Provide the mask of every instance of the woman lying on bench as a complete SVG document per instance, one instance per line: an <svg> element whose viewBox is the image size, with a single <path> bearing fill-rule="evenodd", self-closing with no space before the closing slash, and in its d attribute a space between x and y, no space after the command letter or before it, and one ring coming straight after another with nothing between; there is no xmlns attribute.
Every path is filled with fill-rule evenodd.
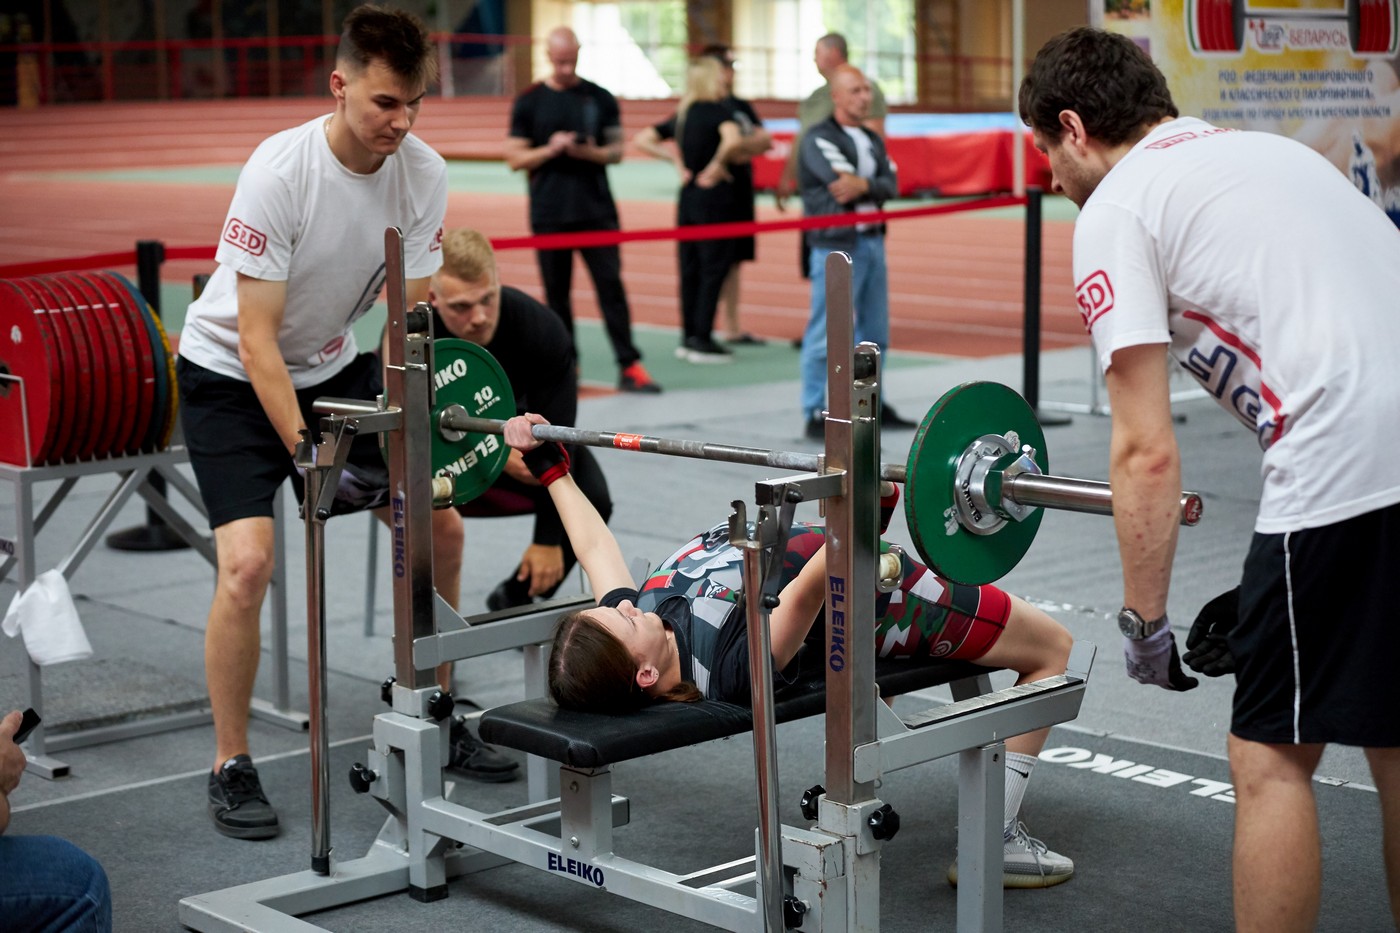
<svg viewBox="0 0 1400 933"><path fill-rule="evenodd" d="M741 595L743 555L730 542L726 523L687 541L638 587L611 531L568 474L568 459L561 445L536 441L531 425L548 423L532 412L505 422L505 442L524 453L525 464L549 491L599 607L564 615L556 628L548 669L549 691L560 707L598 712L624 712L654 701L720 700L745 706L751 702L746 612ZM1015 671L1021 684L1064 673L1072 641L1070 634L1046 613L995 587L953 584L905 556L898 590L875 594L877 656L958 659ZM824 603L826 574L823 527L796 522L787 541L779 601L769 617L775 689L793 681L806 664L822 665L825 655ZM1004 838L1004 884L1008 887L1047 887L1070 879L1074 863L1029 836L1018 814L1027 783L1049 729L1007 738ZM881 503L882 535L898 498L897 488L885 482ZM947 874L956 885L957 862Z"/></svg>

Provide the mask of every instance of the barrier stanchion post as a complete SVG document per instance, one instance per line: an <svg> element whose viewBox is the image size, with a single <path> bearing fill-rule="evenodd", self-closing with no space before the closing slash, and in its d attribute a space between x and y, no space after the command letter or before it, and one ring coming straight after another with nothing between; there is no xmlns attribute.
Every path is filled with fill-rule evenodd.
<svg viewBox="0 0 1400 933"><path fill-rule="evenodd" d="M1047 413L1041 409L1039 398L1041 325L1042 233L1042 189L1033 186L1026 189L1024 284L1023 365L1023 385L1022 394L1042 426L1055 426L1068 424L1071 420L1068 415Z"/></svg>
<svg viewBox="0 0 1400 933"><path fill-rule="evenodd" d="M149 504L146 510L146 524L135 526L112 533L105 539L108 546L114 549L130 551L167 551L189 548L188 542L171 528ZM138 287L158 319L161 315L160 270L165 258L164 244L160 241L138 240L136 251L137 259ZM166 481L158 471L152 471L148 482L153 491L164 498L166 492Z"/></svg>

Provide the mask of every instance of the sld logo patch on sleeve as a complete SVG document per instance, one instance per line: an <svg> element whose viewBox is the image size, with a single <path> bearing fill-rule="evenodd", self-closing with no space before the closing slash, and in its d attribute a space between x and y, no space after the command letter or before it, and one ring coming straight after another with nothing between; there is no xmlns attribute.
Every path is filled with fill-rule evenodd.
<svg viewBox="0 0 1400 933"><path fill-rule="evenodd" d="M1076 288L1076 297L1086 329L1091 329L1095 321L1114 308L1114 290L1105 271L1099 270L1086 277Z"/></svg>
<svg viewBox="0 0 1400 933"><path fill-rule="evenodd" d="M264 253L267 243L266 235L236 218L231 217L227 222L223 234L223 240L255 256L259 256Z"/></svg>

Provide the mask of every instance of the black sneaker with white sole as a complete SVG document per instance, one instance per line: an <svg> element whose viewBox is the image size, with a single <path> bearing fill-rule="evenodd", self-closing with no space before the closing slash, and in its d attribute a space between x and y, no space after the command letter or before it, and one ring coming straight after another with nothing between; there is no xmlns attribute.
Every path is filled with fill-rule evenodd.
<svg viewBox="0 0 1400 933"><path fill-rule="evenodd" d="M256 768L247 754L240 754L229 759L215 772L211 772L208 784L208 809L217 831L226 836L243 839L264 839L276 836L279 830L278 816L263 792Z"/></svg>

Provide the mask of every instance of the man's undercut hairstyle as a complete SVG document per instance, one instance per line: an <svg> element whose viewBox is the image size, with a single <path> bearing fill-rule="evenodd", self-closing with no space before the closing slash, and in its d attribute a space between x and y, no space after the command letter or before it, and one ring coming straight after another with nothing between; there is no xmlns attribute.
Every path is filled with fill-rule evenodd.
<svg viewBox="0 0 1400 933"><path fill-rule="evenodd" d="M337 67L361 72L375 61L379 61L412 86L426 89L437 77L437 52L422 21L410 13L362 3L345 18L336 58Z"/></svg>
<svg viewBox="0 0 1400 933"><path fill-rule="evenodd" d="M1180 116L1164 76L1142 48L1126 36L1091 27L1077 27L1052 38L1039 50L1019 90L1019 112L1022 120L1049 141L1058 141L1063 133L1059 113L1068 109L1078 114L1090 136L1112 147L1139 138L1146 128L1166 118Z"/></svg>
<svg viewBox="0 0 1400 933"><path fill-rule="evenodd" d="M486 280L496 281L497 267L493 248L489 240L479 231L468 228L454 228L445 233L442 242L442 264L441 271L465 282L477 283Z"/></svg>
<svg viewBox="0 0 1400 933"><path fill-rule="evenodd" d="M831 32L824 35L817 40L817 44L834 50L839 53L843 60L849 60L848 47L847 41L843 34L835 32Z"/></svg>

